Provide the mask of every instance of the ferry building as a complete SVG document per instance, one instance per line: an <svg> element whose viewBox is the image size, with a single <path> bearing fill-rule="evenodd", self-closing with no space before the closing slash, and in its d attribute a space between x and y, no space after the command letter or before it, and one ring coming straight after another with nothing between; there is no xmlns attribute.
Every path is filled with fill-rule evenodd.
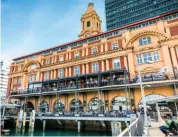
<svg viewBox="0 0 178 137"><path fill-rule="evenodd" d="M43 112L71 112L96 111L103 112L115 110L121 111L137 109L142 99L141 95L140 84L138 77L139 70L141 74L145 95L154 99L164 97L174 96L178 94L178 40L178 12L165 14L158 17L156 16L150 19L104 32L101 31L102 22L95 10L93 3L89 3L88 8L82 16L81 19L81 31L78 36L77 40L73 41L26 55L13 59L10 69L7 96L7 102L19 102L27 105L27 107ZM169 20L160 19L165 17L169 18Z"/></svg>

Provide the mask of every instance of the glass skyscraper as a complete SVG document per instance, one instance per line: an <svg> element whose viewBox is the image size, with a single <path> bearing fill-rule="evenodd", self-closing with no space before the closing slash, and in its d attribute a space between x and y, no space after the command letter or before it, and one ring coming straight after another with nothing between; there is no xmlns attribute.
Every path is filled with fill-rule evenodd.
<svg viewBox="0 0 178 137"><path fill-rule="evenodd" d="M178 0L105 0L105 8L106 16L107 30L110 30L116 28L134 23L140 21L147 19L167 13L178 10Z"/></svg>

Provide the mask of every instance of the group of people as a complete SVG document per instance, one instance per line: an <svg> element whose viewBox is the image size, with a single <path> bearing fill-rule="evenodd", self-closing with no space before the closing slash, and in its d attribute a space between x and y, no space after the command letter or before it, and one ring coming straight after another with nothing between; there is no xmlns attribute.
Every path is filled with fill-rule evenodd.
<svg viewBox="0 0 178 137"><path fill-rule="evenodd" d="M159 127L160 129L166 136L173 135L177 136L178 134L178 120L176 116L176 115L171 116L169 113L165 118L165 122L166 124L162 126Z"/></svg>

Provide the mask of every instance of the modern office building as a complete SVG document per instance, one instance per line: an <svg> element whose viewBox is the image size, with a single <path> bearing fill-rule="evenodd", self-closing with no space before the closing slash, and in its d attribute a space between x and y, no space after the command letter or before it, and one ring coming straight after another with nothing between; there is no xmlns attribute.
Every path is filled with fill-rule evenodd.
<svg viewBox="0 0 178 137"><path fill-rule="evenodd" d="M156 21L161 20L169 20L173 18L178 11L178 1L176 0L105 0L105 10L106 18L107 30L109 30L120 27L125 26L130 24L134 25L134 23L140 24L141 25L147 23L149 24Z"/></svg>
<svg viewBox="0 0 178 137"><path fill-rule="evenodd" d="M0 64L0 88L1 100L1 104L5 103L6 94L7 90L8 82L8 74L10 70L11 61L1 61Z"/></svg>
<svg viewBox="0 0 178 137"><path fill-rule="evenodd" d="M9 102L12 101L18 100L22 103L26 103L30 107L38 111L48 112L67 111L73 112L77 110L86 111L96 110L100 112L114 110L130 110L138 107L142 99L138 75L140 71L146 96L157 98L178 95L177 86L178 53L178 16L168 21L161 20L154 23L132 29L127 28L123 29L120 28L104 32L101 32L101 22L99 17L96 12L92 3L89 3L88 7L81 20L81 32L79 35L79 39L53 47L13 59L10 69L8 89L7 98ZM150 85L152 87L146 87L146 85Z"/></svg>

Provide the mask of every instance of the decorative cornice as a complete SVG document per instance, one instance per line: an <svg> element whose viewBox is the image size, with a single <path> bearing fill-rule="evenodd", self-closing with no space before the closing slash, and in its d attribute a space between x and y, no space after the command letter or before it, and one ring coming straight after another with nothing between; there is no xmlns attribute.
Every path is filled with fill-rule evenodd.
<svg viewBox="0 0 178 137"><path fill-rule="evenodd" d="M130 43L141 36L146 35L151 35L149 34L161 36L165 38L167 38L165 35L156 31L145 31L140 33L139 33L133 37L127 42L126 47L128 47L129 43Z"/></svg>
<svg viewBox="0 0 178 137"><path fill-rule="evenodd" d="M158 42L159 44L173 40L177 39L178 41L178 36L171 36L171 37L163 39L164 40L159 40Z"/></svg>

